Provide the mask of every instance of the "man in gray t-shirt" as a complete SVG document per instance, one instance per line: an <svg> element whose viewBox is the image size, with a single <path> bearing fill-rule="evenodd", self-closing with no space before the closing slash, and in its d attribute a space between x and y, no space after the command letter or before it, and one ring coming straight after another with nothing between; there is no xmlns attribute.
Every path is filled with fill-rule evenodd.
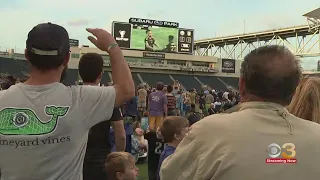
<svg viewBox="0 0 320 180"><path fill-rule="evenodd" d="M94 125L111 117L114 107L122 104L134 95L134 86L130 71L120 50L111 34L101 29L86 29L97 38L89 36L89 40L100 49L108 52L111 60L113 81L115 85L111 87L81 86L67 87L59 83L63 69L67 66L69 59L69 37L67 32L63 27L50 23L37 25L29 32L26 47L26 57L31 65L30 78L23 84L17 84L4 91L0 91L0 167L2 179L17 180L82 180L82 168L89 129Z"/></svg>

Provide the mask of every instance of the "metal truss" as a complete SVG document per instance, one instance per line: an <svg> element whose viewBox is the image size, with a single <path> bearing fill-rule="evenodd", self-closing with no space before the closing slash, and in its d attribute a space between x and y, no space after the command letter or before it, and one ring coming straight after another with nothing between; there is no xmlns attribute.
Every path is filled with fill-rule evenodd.
<svg viewBox="0 0 320 180"><path fill-rule="evenodd" d="M301 26L299 27L289 28L255 33L232 36L217 38L195 41L195 51L196 55L207 56L214 56L219 58L232 59L243 59L245 55L254 49L262 46L271 45L284 45L293 52L296 56L303 57L307 57L320 56L320 39L319 26L317 29L314 25L311 31L309 26Z"/></svg>
<svg viewBox="0 0 320 180"><path fill-rule="evenodd" d="M307 21L309 26L309 30L312 31L319 30L320 24L320 19L312 17L307 17Z"/></svg>
<svg viewBox="0 0 320 180"><path fill-rule="evenodd" d="M303 16L307 18L306 19L308 23L309 27L309 30L312 31L319 30L320 24L320 8L318 8L314 10L303 15Z"/></svg>

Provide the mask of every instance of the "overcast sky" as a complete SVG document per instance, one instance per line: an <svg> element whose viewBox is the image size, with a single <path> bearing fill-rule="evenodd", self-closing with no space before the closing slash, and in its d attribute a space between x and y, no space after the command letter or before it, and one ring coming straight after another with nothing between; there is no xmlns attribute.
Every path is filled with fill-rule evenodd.
<svg viewBox="0 0 320 180"><path fill-rule="evenodd" d="M45 22L53 22L64 26L69 32L70 38L79 39L81 44L91 45L86 38L88 34L85 30L86 27L97 27L110 30L112 21L127 21L131 17L136 17L179 22L181 27L195 29L195 38L199 39L244 33L244 20L246 21L245 26L246 32L253 32L271 29L281 28L306 24L306 20L301 15L320 6L320 0L201 0L197 1L191 0L1 0L0 13L1 20L0 31L0 50L11 48L16 48L17 52L22 52L25 46L26 37L28 32L37 24ZM302 64L309 69L315 68L317 59L313 58Z"/></svg>

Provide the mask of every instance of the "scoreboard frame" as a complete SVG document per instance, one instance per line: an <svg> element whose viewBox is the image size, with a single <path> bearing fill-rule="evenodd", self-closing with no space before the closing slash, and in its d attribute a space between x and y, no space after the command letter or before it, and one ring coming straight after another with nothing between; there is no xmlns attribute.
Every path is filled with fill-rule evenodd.
<svg viewBox="0 0 320 180"><path fill-rule="evenodd" d="M136 18L131 18L130 17L129 22L125 22L113 21L112 24L112 34L121 49L135 50L151 52L167 53L190 54L194 54L194 31L193 29L183 28L179 28L179 23L166 21L162 21L146 19ZM177 32L176 38L177 38L176 44L177 48L177 52L155 51L150 51L143 49L132 48L133 31L134 27L134 26L138 26L156 27L160 27L173 28L177 29L178 34ZM186 40L189 39L188 41Z"/></svg>

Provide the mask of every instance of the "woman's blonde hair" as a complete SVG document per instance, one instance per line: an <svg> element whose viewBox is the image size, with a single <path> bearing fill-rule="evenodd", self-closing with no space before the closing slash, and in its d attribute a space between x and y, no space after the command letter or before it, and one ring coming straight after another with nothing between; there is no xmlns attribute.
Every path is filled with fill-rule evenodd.
<svg viewBox="0 0 320 180"><path fill-rule="evenodd" d="M136 131L137 128L141 128L141 123L137 121L136 121L132 124L133 132L135 135L137 134Z"/></svg>
<svg viewBox="0 0 320 180"><path fill-rule="evenodd" d="M297 88L290 104L288 107L289 112L298 117L304 119L315 122L320 123L320 78L318 77L306 77L301 80Z"/></svg>

